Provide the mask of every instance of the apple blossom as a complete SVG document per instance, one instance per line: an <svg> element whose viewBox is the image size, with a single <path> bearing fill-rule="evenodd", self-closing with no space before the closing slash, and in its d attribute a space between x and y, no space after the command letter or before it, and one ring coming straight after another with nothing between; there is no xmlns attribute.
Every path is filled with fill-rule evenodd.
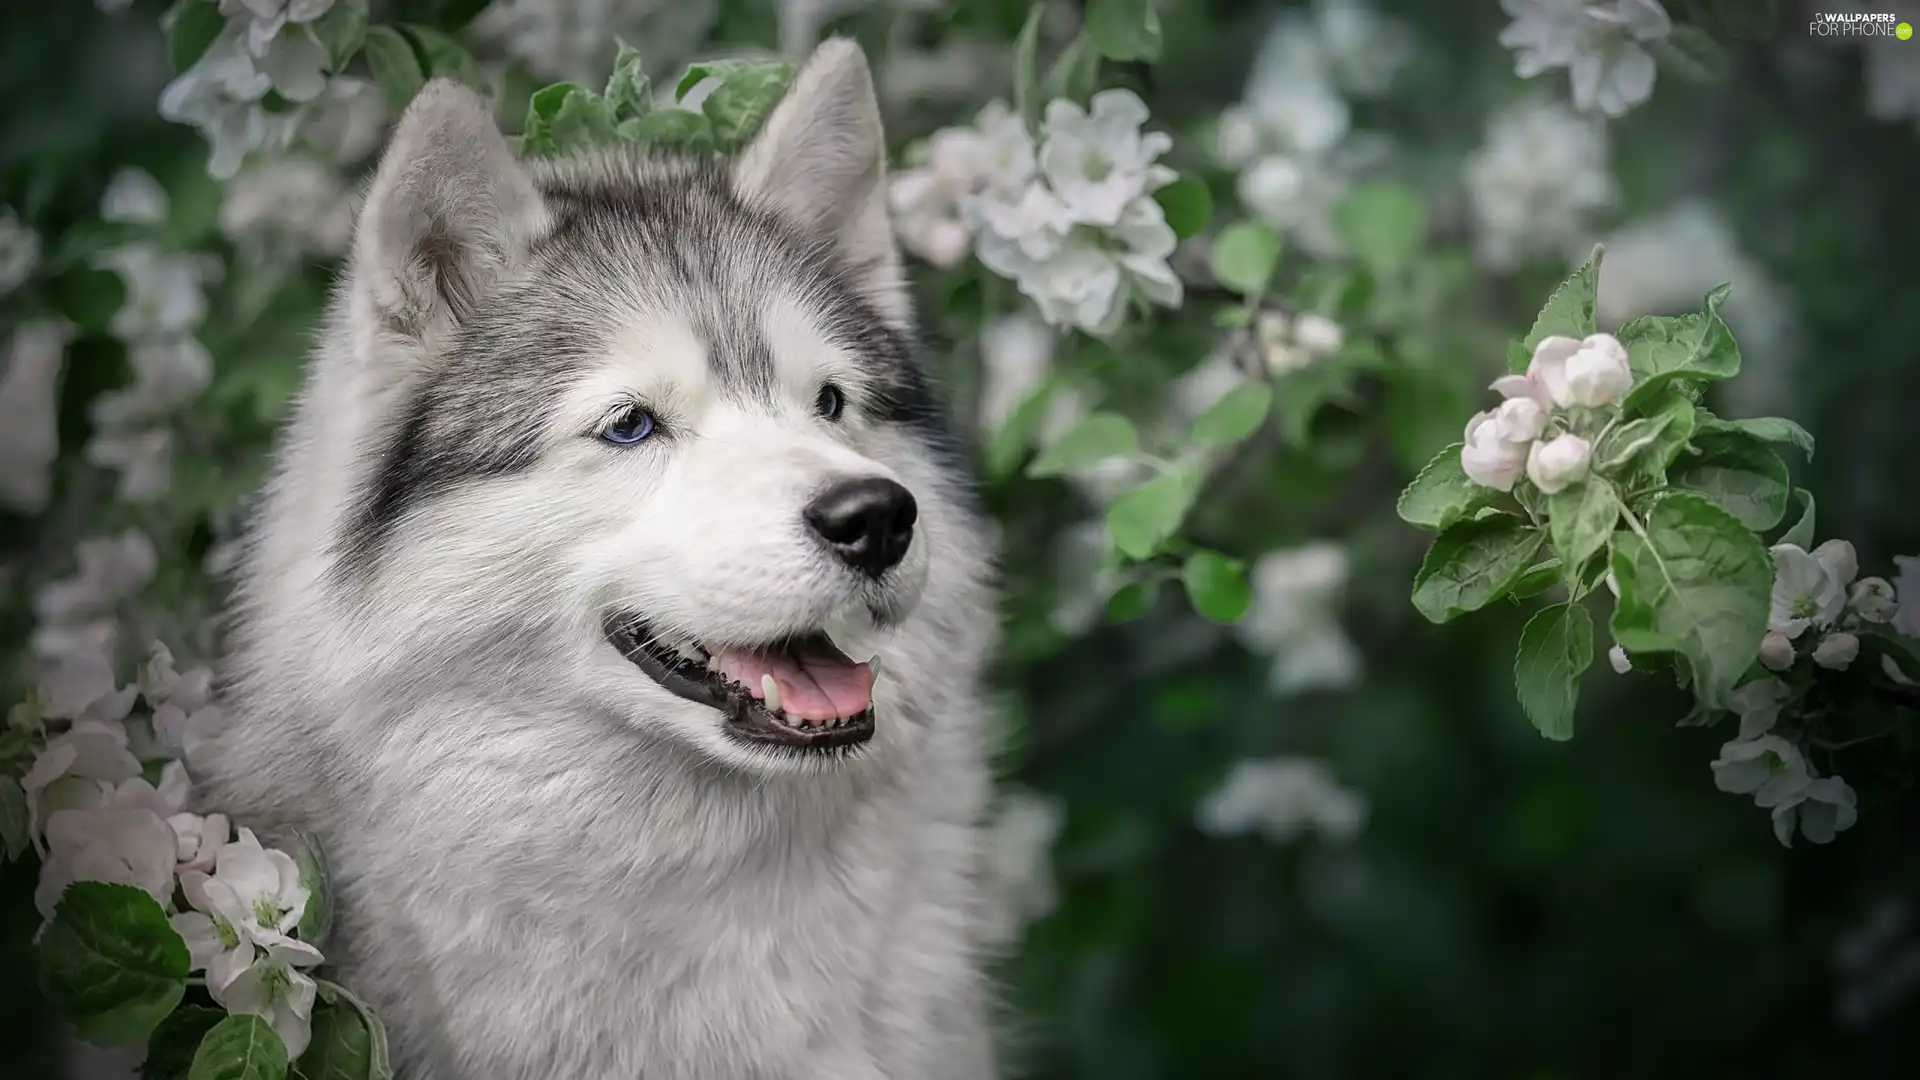
<svg viewBox="0 0 1920 1080"><path fill-rule="evenodd" d="M203 816L189 813L176 813L167 819L176 836L177 846L176 858L181 870L209 873L213 870L216 852L231 840L231 824L226 815L216 813Z"/></svg>
<svg viewBox="0 0 1920 1080"><path fill-rule="evenodd" d="M129 885L140 889L164 905L169 902L174 884L176 838L164 819L146 807L105 804L85 809L65 809L52 814L47 823L48 854L35 895L35 904L45 918L53 918L58 900L68 885L80 880Z"/></svg>
<svg viewBox="0 0 1920 1080"><path fill-rule="evenodd" d="M1859 638L1852 633L1839 632L1827 635L1813 651L1812 658L1817 665L1832 670L1845 670L1858 655L1860 646Z"/></svg>
<svg viewBox="0 0 1920 1080"><path fill-rule="evenodd" d="M1858 572L1857 554L1849 541L1834 539L1823 543L1812 550L1811 555L1820 564L1843 594L1856 577Z"/></svg>
<svg viewBox="0 0 1920 1080"><path fill-rule="evenodd" d="M1759 661L1772 671L1785 671L1792 667L1795 659L1795 650L1791 640L1782 632L1775 630L1769 630L1762 639L1759 654Z"/></svg>
<svg viewBox="0 0 1920 1080"><path fill-rule="evenodd" d="M1476 483L1502 491L1510 491L1528 465L1528 444L1510 442L1500 437L1495 412L1484 411L1472 417L1465 431L1465 442L1461 454L1462 467L1468 477Z"/></svg>
<svg viewBox="0 0 1920 1080"><path fill-rule="evenodd" d="M1749 739L1737 739L1723 744L1719 756L1711 765L1717 789L1730 794L1754 795L1756 806L1769 809L1793 797L1810 782L1810 773L1807 764L1797 748L1790 742L1777 735L1767 734Z"/></svg>
<svg viewBox="0 0 1920 1080"><path fill-rule="evenodd" d="M320 956L312 948L290 940L283 943L265 946L263 956L236 974L231 980L216 986L210 976L209 993L231 1013L256 1015L267 1021L284 1042L289 1058L297 1057L305 1051L311 1039L311 1013L317 993L317 983L299 969L319 962Z"/></svg>
<svg viewBox="0 0 1920 1080"><path fill-rule="evenodd" d="M1501 439L1511 443L1531 443L1545 432L1549 412L1532 399L1525 397L1515 397L1504 402L1495 411L1496 427Z"/></svg>
<svg viewBox="0 0 1920 1080"><path fill-rule="evenodd" d="M1604 406L1612 403L1632 386L1632 374L1627 351L1612 335L1596 334L1583 340L1580 349L1566 360L1564 370L1569 405Z"/></svg>
<svg viewBox="0 0 1920 1080"><path fill-rule="evenodd" d="M1561 435L1549 441L1535 442L1531 446L1526 465L1527 475L1542 492L1551 495L1563 490L1584 478L1588 472L1591 450L1590 444L1584 439L1569 433Z"/></svg>
<svg viewBox="0 0 1920 1080"><path fill-rule="evenodd" d="M1810 626L1825 627L1832 624L1843 612L1846 600L1844 584L1836 581L1822 562L1795 545L1779 544L1771 549L1775 564L1775 581L1771 593L1769 627L1794 640ZM1823 546L1830 556L1836 553Z"/></svg>
<svg viewBox="0 0 1920 1080"><path fill-rule="evenodd" d="M1862 578L1854 584L1849 596L1849 608L1862 620L1873 623L1887 623L1894 619L1899 610L1894 587L1883 578L1877 577Z"/></svg>
<svg viewBox="0 0 1920 1080"><path fill-rule="evenodd" d="M61 810L98 804L119 783L139 777L140 763L129 751L125 727L118 723L81 720L49 740L20 782L25 793L30 824L46 823Z"/></svg>
<svg viewBox="0 0 1920 1080"><path fill-rule="evenodd" d="M1609 650L1608 656L1609 662L1614 671L1619 674L1626 674L1632 670L1631 662L1622 646L1616 645Z"/></svg>
<svg viewBox="0 0 1920 1080"><path fill-rule="evenodd" d="M1527 79L1557 68L1568 68L1574 104L1584 113L1596 110L1616 119L1650 97L1658 68L1648 46L1668 36L1674 27L1671 18L1657 0L1502 0L1502 7L1513 20L1499 35L1500 44L1515 51L1515 73Z"/></svg>
<svg viewBox="0 0 1920 1080"><path fill-rule="evenodd" d="M1858 819L1856 794L1844 780L1837 776L1815 779L1797 788L1773 807L1772 815L1775 835L1782 844L1790 847L1797 824L1801 834L1816 845L1830 843L1838 833L1852 827Z"/></svg>
<svg viewBox="0 0 1920 1080"><path fill-rule="evenodd" d="M1239 762L1222 785L1202 805L1197 816L1202 830L1218 837L1258 832L1271 842L1280 844L1310 830L1335 843L1352 840L1363 829L1370 809L1365 795L1340 784L1325 763L1308 758L1274 758Z"/></svg>

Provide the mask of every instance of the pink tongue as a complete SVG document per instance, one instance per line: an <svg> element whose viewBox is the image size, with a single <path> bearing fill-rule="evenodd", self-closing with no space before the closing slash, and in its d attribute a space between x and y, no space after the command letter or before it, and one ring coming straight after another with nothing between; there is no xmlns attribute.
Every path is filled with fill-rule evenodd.
<svg viewBox="0 0 1920 1080"><path fill-rule="evenodd" d="M755 698L764 698L763 676L771 675L778 688L781 710L791 717L808 720L824 720L859 715L870 705L873 680L869 666L820 650L768 652L727 649L719 657L721 671L729 678L746 686Z"/></svg>

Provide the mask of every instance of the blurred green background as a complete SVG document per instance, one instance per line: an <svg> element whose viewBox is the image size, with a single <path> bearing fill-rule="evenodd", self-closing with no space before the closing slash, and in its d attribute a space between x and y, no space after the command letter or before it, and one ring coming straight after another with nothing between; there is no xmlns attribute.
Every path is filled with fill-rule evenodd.
<svg viewBox="0 0 1920 1080"><path fill-rule="evenodd" d="M994 673L1005 704L1004 777L1030 815L1003 828L1005 875L1025 899L1003 975L1010 1075L1111 1080L1254 1077L1536 1080L1897 1077L1920 1067L1920 818L1906 768L1888 753L1850 765L1861 821L1831 846L1782 848L1749 801L1715 791L1707 766L1725 734L1674 726L1691 702L1662 678L1589 673L1573 742L1543 741L1513 702L1511 646L1528 611L1508 604L1445 628L1426 624L1406 599L1426 539L1394 517L1394 494L1474 409L1512 338L1594 238L1661 237L1675 206L1709 207L1741 256L1733 322L1748 368L1723 414L1787 414L1819 439L1812 462L1793 457L1796 481L1819 495L1820 535L1851 539L1872 574L1920 545L1920 199L1920 121L1869 108L1874 79L1920 83L1920 40L1876 74L1860 48L1807 35L1813 4L1759 2L1724 26L1722 77L1691 82L1663 67L1650 101L1605 126L1618 198L1577 223L1537 219L1529 227L1567 237L1510 266L1478 258L1470 162L1500 109L1567 93L1564 70L1522 81L1498 35L1510 19L1494 1L1374 0L1408 42L1385 92L1352 97L1352 128L1391 140L1370 174L1420 193L1429 226L1416 282L1379 335L1393 362L1328 386L1305 434L1239 459L1194 515L1194 539L1247 560L1315 541L1336 544L1347 563L1317 618L1344 628L1362 662L1351 685L1276 693L1273 650L1198 617L1174 588L1126 622L1081 617L1094 568L1069 545L1100 508L1083 485L992 466L982 491L1006 544L1005 647ZM58 390L59 457L46 510L0 516L7 571L0 627L11 701L27 685L35 590L72 572L74 543L134 524L153 536L161 563L136 616L188 656L213 652L219 587L206 567L256 480L335 266L323 252L261 254L221 227L222 185L207 176L205 139L155 111L171 70L157 2L113 12L74 1L10 6L0 38L0 199L43 238L46 272L32 299L78 324ZM872 54L899 149L1005 95L1025 1L594 3L551 3L619 21L666 82L685 59L743 47L790 49L826 29L858 35ZM133 377L108 317L125 296L97 272L57 266L61 250L86 251L106 186L127 165L151 172L170 196L164 243L228 262L198 335L216 360L212 384L173 421L172 480L164 497L134 505L86 455L89 401ZM1216 225L1245 216L1231 171L1210 152L1223 109L1241 100L1266 35L1295 5L1178 0L1161 5L1165 53L1156 65L1112 65L1104 81L1136 88L1175 143L1166 161L1210 186ZM1083 345L1053 362L1110 406L1142 419L1165 407L1169 383L1217 349L1219 292L1191 281L1186 309L1110 346ZM1019 456L983 409L1001 375L982 363L982 330L1021 301L970 263L947 271L916 264L928 332L979 458ZM1367 808L1358 832L1303 827L1278 838L1201 829L1200 808L1238 762L1281 755L1316 760ZM31 988L32 864L6 869L0 1073L53 1077L55 1040ZM551 70L485 17L461 36L500 89L504 123L517 126L530 89L569 73L596 85L612 55L610 37L585 33L581 71ZM1655 302L1690 310L1713 280L1670 297L1654 276L1686 278L1702 247L1684 239L1624 264ZM1307 290L1341 262L1288 242L1288 278ZM1077 5L1062 2L1041 43L1047 56L1072 36Z"/></svg>

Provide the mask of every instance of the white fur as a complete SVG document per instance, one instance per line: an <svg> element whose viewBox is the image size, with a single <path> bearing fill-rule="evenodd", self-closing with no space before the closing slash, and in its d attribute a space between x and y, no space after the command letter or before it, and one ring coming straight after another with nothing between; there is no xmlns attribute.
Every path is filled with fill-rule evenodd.
<svg viewBox="0 0 1920 1080"><path fill-rule="evenodd" d="M624 299L607 348L564 388L529 469L460 486L401 518L366 581L343 580L334 540L372 466L367 458L466 310L518 275L549 214L490 124L478 130L469 97L436 83L409 112L371 190L352 265L277 463L244 571L230 723L194 763L210 804L271 830L300 826L319 836L333 864L340 914L326 951L339 979L382 1009L402 1080L979 1080L995 1073L980 955L979 828L988 792L978 681L993 622L982 531L933 453L898 426L856 419L836 428L812 414L814 389L829 372L857 398L872 379L828 336L796 290L736 299L772 344L778 394L751 405L725 395L670 289ZM881 657L874 740L847 759L774 757L722 738L720 713L667 694L601 638L599 613L620 604L700 640L760 640L826 624L850 653ZM865 61L852 44L822 46L741 166L742 193L831 238L885 317L904 323L908 309L877 191L880 133ZM849 476L890 476L914 492L921 512L906 562L882 584L860 582L803 535L798 510L823 482ZM624 393L655 407L671 435L616 452L584 435ZM869 606L898 618L890 627L864 617Z"/></svg>

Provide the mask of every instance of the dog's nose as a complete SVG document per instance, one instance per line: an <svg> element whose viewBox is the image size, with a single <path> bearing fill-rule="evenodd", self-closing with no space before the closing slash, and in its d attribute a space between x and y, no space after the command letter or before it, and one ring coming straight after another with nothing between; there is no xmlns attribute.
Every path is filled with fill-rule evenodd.
<svg viewBox="0 0 1920 1080"><path fill-rule="evenodd" d="M899 483L883 478L865 478L838 482L814 498L802 513L808 523L847 565L876 578L900 562L909 547L918 509L912 493Z"/></svg>

